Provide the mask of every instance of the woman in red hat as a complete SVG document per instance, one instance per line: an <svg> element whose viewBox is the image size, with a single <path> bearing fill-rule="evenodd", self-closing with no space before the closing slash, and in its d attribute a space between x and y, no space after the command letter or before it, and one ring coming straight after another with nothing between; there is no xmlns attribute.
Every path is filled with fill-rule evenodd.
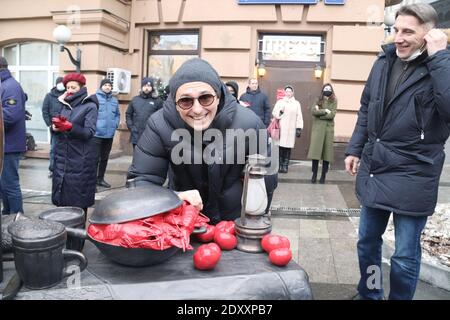
<svg viewBox="0 0 450 320"><path fill-rule="evenodd" d="M93 139L96 129L98 109L98 101L95 95L88 96L85 77L78 73L70 73L64 77L63 82L67 91L58 98L62 105L60 114L52 119L52 130L56 133L55 160L52 187L52 203L58 206L73 206L83 208L87 215L87 208L93 205L95 200L96 172L96 148Z"/></svg>

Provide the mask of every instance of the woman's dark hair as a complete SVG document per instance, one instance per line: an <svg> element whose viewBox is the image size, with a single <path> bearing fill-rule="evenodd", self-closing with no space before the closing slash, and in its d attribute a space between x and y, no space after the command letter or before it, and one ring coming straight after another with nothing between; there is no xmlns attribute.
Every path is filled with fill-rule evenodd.
<svg viewBox="0 0 450 320"><path fill-rule="evenodd" d="M320 107L322 107L324 99L324 93L323 95L324 89L325 87L329 86L331 88L332 94L329 98L330 101L335 101L337 99L335 94L333 86L329 83L325 83L327 84L324 84L321 90L321 92L317 105Z"/></svg>

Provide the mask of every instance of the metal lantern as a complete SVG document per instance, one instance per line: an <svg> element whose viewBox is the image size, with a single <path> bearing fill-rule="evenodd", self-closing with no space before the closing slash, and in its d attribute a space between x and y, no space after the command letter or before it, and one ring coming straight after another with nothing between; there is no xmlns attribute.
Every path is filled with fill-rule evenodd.
<svg viewBox="0 0 450 320"><path fill-rule="evenodd" d="M263 236L271 232L272 226L269 216L265 214L268 202L264 178L267 173L266 168L267 158L258 154L248 156L248 161L245 167L244 188L243 186L241 217L235 220L236 230L236 235L238 240L237 249L245 252L256 253L263 252L261 245L261 240Z"/></svg>

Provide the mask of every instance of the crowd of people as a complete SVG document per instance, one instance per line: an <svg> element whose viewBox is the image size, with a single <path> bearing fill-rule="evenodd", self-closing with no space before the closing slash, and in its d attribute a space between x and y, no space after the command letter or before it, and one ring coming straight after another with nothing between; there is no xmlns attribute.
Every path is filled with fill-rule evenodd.
<svg viewBox="0 0 450 320"><path fill-rule="evenodd" d="M367 285L371 275L368 271L371 266L381 267L382 235L392 212L394 219L397 249L391 259L390 299L413 299L420 268L420 234L436 205L439 180L444 160L444 145L450 133L450 114L448 106L450 99L450 53L447 36L435 27L438 17L431 5L415 4L402 7L396 14L394 43L386 44L375 62L363 92L357 122L346 151L345 167L349 174L356 175L356 194L362 206L357 247L361 274L358 292L362 299L381 299L385 296L381 287ZM295 97L294 85L285 84L283 96L271 106L268 97L259 87L258 79L250 78L245 93L239 96L239 85L234 81L223 83L215 69L205 60L194 58L183 63L171 78L164 99L159 98L152 78L143 77L138 95L131 100L126 111L126 124L130 132L130 141L133 146L133 159L127 175L137 186L149 184L163 185L168 177L169 187L209 217L212 224L238 218L241 212L242 183L244 164L236 160L241 156L248 157L252 148L248 138L241 149L236 136L217 143L214 135L230 130L245 130L264 131L265 135L258 135L257 152L270 157L274 145L279 147L279 170L265 176L269 210L279 174L287 174L293 147L302 136L304 121L301 104ZM71 73L57 79L55 85L45 97L41 113L51 133L49 175L52 179L52 202L58 206L77 206L86 210L93 205L97 186L111 188L105 180L105 173L114 137L120 122L119 102L112 94L112 82L106 78L102 80L96 93L89 96L86 87L86 78L81 73ZM20 156L25 150L25 105L27 97L20 85L12 76L5 58L0 56L0 86L5 134L3 170L0 183L3 214L24 212L18 172ZM333 85L326 83L310 108L312 125L307 158L312 161L311 183L316 183L321 160L322 170L319 182L323 184L334 157L334 120L339 105ZM270 138L266 129L273 120L279 121L279 136ZM179 138L186 132L195 139L173 140L174 135ZM233 159L226 158L230 149L236 150ZM212 162L203 155L213 149ZM181 144L181 161L174 154Z"/></svg>

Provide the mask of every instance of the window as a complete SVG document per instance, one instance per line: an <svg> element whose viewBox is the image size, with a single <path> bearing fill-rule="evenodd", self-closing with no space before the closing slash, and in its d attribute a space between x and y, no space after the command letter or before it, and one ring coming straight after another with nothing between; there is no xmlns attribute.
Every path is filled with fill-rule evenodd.
<svg viewBox="0 0 450 320"><path fill-rule="evenodd" d="M26 104L26 108L32 115L32 119L26 122L27 132L32 134L36 142L47 143L50 141L50 133L42 117L42 104L45 96L54 85L55 80L58 76L59 70L59 60L58 45L44 42L28 42L11 45L3 48L2 53L8 61L9 67L8 67L12 74L21 85L28 97Z"/></svg>
<svg viewBox="0 0 450 320"><path fill-rule="evenodd" d="M168 84L171 77L182 64L187 60L199 56L199 40L198 33L193 31L186 31L182 32L149 33L149 48L148 69L147 74L155 79L156 87L160 93Z"/></svg>

